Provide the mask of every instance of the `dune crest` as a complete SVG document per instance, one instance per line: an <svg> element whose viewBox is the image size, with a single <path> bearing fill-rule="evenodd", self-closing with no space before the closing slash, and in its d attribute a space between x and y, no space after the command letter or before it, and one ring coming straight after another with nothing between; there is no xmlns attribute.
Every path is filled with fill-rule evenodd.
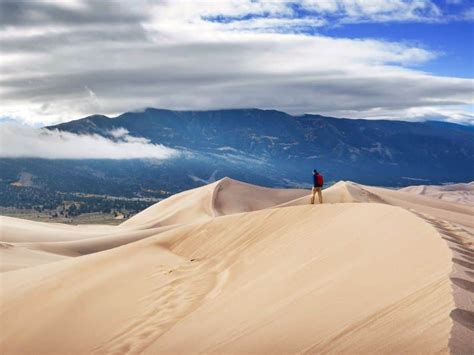
<svg viewBox="0 0 474 355"><path fill-rule="evenodd" d="M349 182L340 182L324 190L325 205L309 205L309 190L269 189L225 178L209 185L175 195L150 207L116 227L68 226L32 222L2 217L2 236L1 311L2 330L0 349L2 353L36 352L123 353L327 353L409 353L462 352L470 349L472 302L473 257L471 206L415 195L409 192L369 187Z"/></svg>
<svg viewBox="0 0 474 355"><path fill-rule="evenodd" d="M469 183L465 183L442 185L426 185L410 186L399 190L405 192L432 197L438 199L450 202L460 203L470 205L474 205L474 181Z"/></svg>
<svg viewBox="0 0 474 355"><path fill-rule="evenodd" d="M121 224L123 226L157 226L182 224L192 222L204 221L214 217L236 213L249 212L270 207L308 194L307 190L297 189L272 189L244 183L227 177L211 184L177 194L150 207Z"/></svg>

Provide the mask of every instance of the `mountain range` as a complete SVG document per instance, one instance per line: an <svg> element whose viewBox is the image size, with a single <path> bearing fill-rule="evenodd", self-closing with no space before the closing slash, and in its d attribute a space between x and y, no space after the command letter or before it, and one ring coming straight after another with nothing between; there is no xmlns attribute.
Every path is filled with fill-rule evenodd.
<svg viewBox="0 0 474 355"><path fill-rule="evenodd" d="M349 179L371 184L394 185L406 185L417 179L438 183L449 181L465 181L473 178L473 169L465 168L474 166L474 127L434 121L412 123L400 121L343 119L313 115L294 116L274 110L244 109L208 111L174 111L158 109L147 109L142 112L128 112L114 118L96 115L50 127L49 128L83 134L97 134L114 139L110 132L124 127L132 135L149 139L153 143L159 143L174 148L186 150L199 155L216 157L215 168L224 176L226 163L234 161L236 165L242 164L241 168L255 169L247 164L252 162L256 165L271 167L270 172L275 174L274 184L282 184L282 177L298 183L306 183L312 168L318 168L331 180ZM273 175L267 175L271 180Z"/></svg>
<svg viewBox="0 0 474 355"><path fill-rule="evenodd" d="M464 182L474 180L474 127L435 121L415 122L335 118L316 115L293 116L280 111L255 109L238 109L203 111L177 111L149 108L139 112L128 112L115 117L95 115L45 128L80 134L94 134L118 141L122 139L113 132L125 129L129 136L145 138L155 144L161 144L178 150L181 154L174 158L158 161L151 159L125 160L76 160L0 159L2 183L16 181L20 175L26 173L32 176L33 185L58 191L91 193L121 196L147 196L162 190L173 193L214 181L226 176L257 184L279 187L299 186L308 188L312 181L311 172L315 168L322 172L327 182L349 180L371 185L402 186L417 184L441 184L447 182Z"/></svg>

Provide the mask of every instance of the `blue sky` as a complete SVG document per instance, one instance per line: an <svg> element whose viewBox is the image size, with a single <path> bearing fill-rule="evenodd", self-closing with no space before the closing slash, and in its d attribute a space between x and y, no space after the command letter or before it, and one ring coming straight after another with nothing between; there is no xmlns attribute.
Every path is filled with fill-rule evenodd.
<svg viewBox="0 0 474 355"><path fill-rule="evenodd" d="M297 28L296 31L312 35L322 35L337 38L349 38L356 39L365 38L378 39L384 41L406 43L426 48L439 54L439 56L428 62L415 66L419 69L445 76L453 76L467 78L474 78L474 3L468 0L433 1L442 12L439 18L433 19L429 18L425 21L421 18L414 21L389 21L379 22L367 20L360 20L343 24L339 22L341 14L324 16L330 22L324 26L309 26ZM290 15L284 15L280 18L291 18L302 19L321 18L321 13L304 7L295 2L290 7L295 11ZM207 18L207 20L226 23L262 18L271 18L273 14L265 13L263 14L248 14L244 16L227 17L222 15ZM282 27L278 30L283 33L293 31L295 29Z"/></svg>
<svg viewBox="0 0 474 355"><path fill-rule="evenodd" d="M146 0L109 2L89 0L35 1L22 2L5 0L0 3L0 51L3 59L0 65L0 99L3 107L0 115L29 125L51 124L98 113L110 115L151 107L187 110L252 107L281 110L292 114L315 113L336 117L409 120L435 119L474 124L473 104L474 70L474 3L470 0L320 0L280 1L231 0L213 1L162 1Z"/></svg>
<svg viewBox="0 0 474 355"><path fill-rule="evenodd" d="M474 27L472 22L462 21L451 23L402 23L380 24L355 24L332 28L322 28L318 32L325 35L337 37L360 38L375 38L387 41L391 41L412 43L429 49L438 53L440 56L417 67L423 70L444 76L453 76L467 78L474 78Z"/></svg>

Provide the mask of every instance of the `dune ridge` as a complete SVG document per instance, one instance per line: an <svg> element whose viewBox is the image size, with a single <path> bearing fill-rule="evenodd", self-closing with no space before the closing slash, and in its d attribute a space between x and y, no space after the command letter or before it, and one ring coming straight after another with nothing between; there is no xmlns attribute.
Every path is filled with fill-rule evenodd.
<svg viewBox="0 0 474 355"><path fill-rule="evenodd" d="M68 226L33 222L1 217L1 314L0 350L4 354L26 352L63 353L71 352L90 353L249 353L401 353L463 352L473 350L472 337L474 258L472 206L399 191L364 186L349 182L340 182L324 190L325 205L309 205L309 190L264 188L225 178L214 183L175 195L150 207L118 226Z"/></svg>
<svg viewBox="0 0 474 355"><path fill-rule="evenodd" d="M407 187L399 190L402 191L407 192L415 194L427 196L438 199L442 200L470 205L474 205L474 181L469 183L464 183L441 185L420 185Z"/></svg>

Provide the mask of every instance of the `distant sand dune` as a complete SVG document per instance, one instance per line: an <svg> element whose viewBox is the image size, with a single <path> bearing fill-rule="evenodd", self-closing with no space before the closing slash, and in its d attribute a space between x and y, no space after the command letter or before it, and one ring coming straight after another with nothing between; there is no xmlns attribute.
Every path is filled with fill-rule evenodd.
<svg viewBox="0 0 474 355"><path fill-rule="evenodd" d="M464 353L473 349L473 293L474 269L473 206L418 195L411 192L368 187L349 182L340 182L323 191L325 205L309 205L310 192L303 190L268 189L227 179L175 195L150 207L118 226L70 226L34 222L1 217L1 311L0 353L139 353L430 353L447 352Z"/></svg>
<svg viewBox="0 0 474 355"><path fill-rule="evenodd" d="M474 205L474 182L463 184L462 183L458 184L442 185L438 186L434 185L426 185L412 186L404 188L399 191L402 191L427 196L434 198L451 202L461 203L470 205Z"/></svg>

